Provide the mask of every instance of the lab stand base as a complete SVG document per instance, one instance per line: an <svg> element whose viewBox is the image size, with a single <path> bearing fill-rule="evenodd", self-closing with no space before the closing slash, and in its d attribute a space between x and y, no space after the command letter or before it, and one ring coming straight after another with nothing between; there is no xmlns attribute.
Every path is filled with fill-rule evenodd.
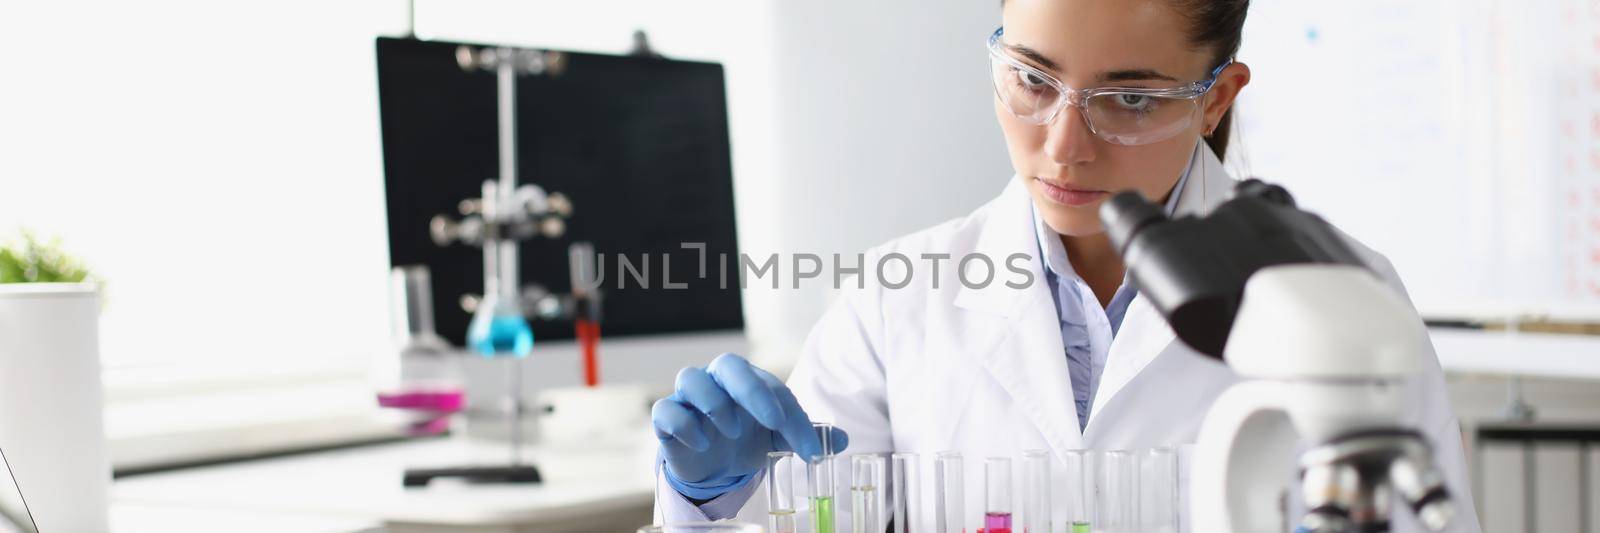
<svg viewBox="0 0 1600 533"><path fill-rule="evenodd" d="M532 465L504 465L500 466L478 466L431 468L407 468L403 475L403 487L422 487L439 478L458 478L473 483L540 483L542 479L538 469Z"/></svg>

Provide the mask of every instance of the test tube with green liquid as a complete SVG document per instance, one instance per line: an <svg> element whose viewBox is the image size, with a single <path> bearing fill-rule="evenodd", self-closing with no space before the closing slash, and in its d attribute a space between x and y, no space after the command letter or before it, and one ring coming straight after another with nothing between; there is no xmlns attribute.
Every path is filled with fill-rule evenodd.
<svg viewBox="0 0 1600 533"><path fill-rule="evenodd" d="M1065 522L1068 526L1068 533L1091 533L1091 523L1095 490L1092 450L1068 450L1063 457L1068 490Z"/></svg>
<svg viewBox="0 0 1600 533"><path fill-rule="evenodd" d="M813 427L821 444L822 453L808 460L808 477L810 502L815 533L836 533L835 495L836 488L835 477L835 452L832 448L832 433L834 428L831 424L815 423Z"/></svg>

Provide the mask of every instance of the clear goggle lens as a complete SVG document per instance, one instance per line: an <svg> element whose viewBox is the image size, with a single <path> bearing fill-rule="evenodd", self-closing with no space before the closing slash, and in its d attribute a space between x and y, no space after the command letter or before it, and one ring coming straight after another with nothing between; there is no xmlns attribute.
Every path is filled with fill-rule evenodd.
<svg viewBox="0 0 1600 533"><path fill-rule="evenodd" d="M1124 145L1149 144L1170 138L1191 126L1199 113L1199 95L1177 97L1116 90L1096 91L1079 103L1068 99L1079 99L1079 94L1066 94L1049 81L1032 71L1021 68L994 57L991 61L996 92L1003 104L1017 117L1041 125L1049 122L1068 105L1075 105L1081 108L1091 130L1098 136L1110 143Z"/></svg>

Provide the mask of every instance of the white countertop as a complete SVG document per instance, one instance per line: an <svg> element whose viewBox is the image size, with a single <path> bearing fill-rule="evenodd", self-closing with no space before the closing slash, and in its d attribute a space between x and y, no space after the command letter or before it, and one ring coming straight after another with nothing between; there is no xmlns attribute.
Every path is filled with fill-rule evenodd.
<svg viewBox="0 0 1600 533"><path fill-rule="evenodd" d="M400 484L404 468L493 464L505 461L509 451L501 444L468 444L464 439L452 438L368 446L133 476L117 480L112 488L114 528L118 531L141 531L139 524L183 515L183 509L197 510L196 520L208 520L205 513L233 513L233 517L257 515L325 524L311 529L357 531L361 524L427 524L445 526L511 525L525 527L570 522L619 510L648 509L653 494L652 463L654 459L654 439L623 445L592 444L581 448L529 447L526 456L540 467L544 483L524 485L473 485L440 480L427 487L408 489Z"/></svg>
<svg viewBox="0 0 1600 533"><path fill-rule="evenodd" d="M1437 328L1429 330L1442 367L1446 372L1464 374L1514 375L1520 376L1585 380L1600 380L1600 337L1593 336L1534 333L1509 334L1502 331L1484 331Z"/></svg>

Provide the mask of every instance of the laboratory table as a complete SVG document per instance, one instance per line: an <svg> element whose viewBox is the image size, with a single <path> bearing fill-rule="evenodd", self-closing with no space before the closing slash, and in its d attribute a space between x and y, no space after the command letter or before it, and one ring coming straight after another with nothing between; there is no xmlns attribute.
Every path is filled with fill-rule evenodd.
<svg viewBox="0 0 1600 533"><path fill-rule="evenodd" d="M504 444L475 444L459 437L366 446L131 476L118 479L113 486L112 520L115 531L147 531L159 524L162 531L212 530L245 531L348 531L492 533L590 531L630 531L649 522L654 487L651 466L654 456L654 439L609 445L599 444L570 448L529 447L526 454L541 468L545 483L526 485L476 485L445 481L423 488L404 489L401 483L404 468L486 464L509 457ZM259 520L277 521L273 527Z"/></svg>

